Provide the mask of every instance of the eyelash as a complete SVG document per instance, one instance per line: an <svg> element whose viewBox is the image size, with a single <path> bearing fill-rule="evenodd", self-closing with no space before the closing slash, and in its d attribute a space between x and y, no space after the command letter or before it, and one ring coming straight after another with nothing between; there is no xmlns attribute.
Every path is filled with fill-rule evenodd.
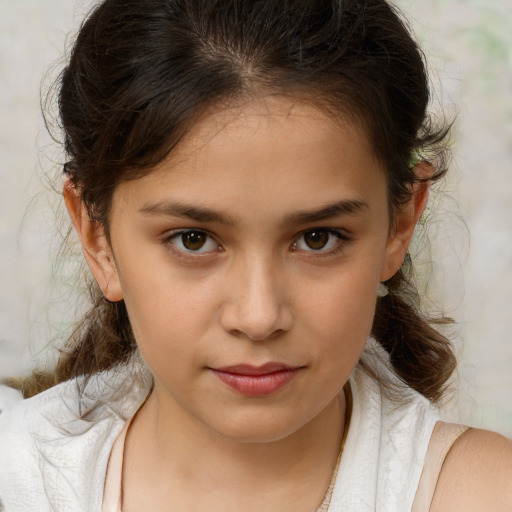
<svg viewBox="0 0 512 512"><path fill-rule="evenodd" d="M352 240L345 231L341 230L325 228L313 228L305 231L300 234L292 245L292 249L294 252L303 251L311 254L312 257L326 257L334 255L343 250L347 244L351 242ZM323 247L319 249L314 249L310 247L307 249L302 249L298 247L299 240L303 239L306 235L315 233L318 234L327 235L329 238L326 245L331 242L331 237L335 238L333 247L326 249Z"/></svg>
<svg viewBox="0 0 512 512"><path fill-rule="evenodd" d="M218 252L222 249L220 245L211 234L204 230L198 229L185 229L177 231L171 233L164 239L164 243L170 247L173 251L175 253L182 257L202 257L210 255L212 251ZM206 251L202 250L189 250L183 245L183 235L192 234L204 235L207 239L205 243L206 244L213 242L215 244L217 251L211 249ZM176 241L181 239L182 248L177 247Z"/></svg>
<svg viewBox="0 0 512 512"><path fill-rule="evenodd" d="M311 257L324 257L336 254L344 249L345 245L352 241L345 231L326 228L313 228L304 231L299 234L291 245L292 252L300 252L311 253ZM204 230L198 229L184 229L170 233L164 240L164 243L172 248L174 253L182 257L205 257L210 255L214 252L218 252L222 251L222 247L211 234ZM331 237L335 237L334 246L327 249L323 247L317 249L307 246L310 248L300 248L299 245L301 239L309 234L326 235L329 237L325 245L331 244ZM205 244L197 250L191 250L184 247L183 240L183 235L189 235L194 234L206 237ZM214 243L216 249L202 250L207 243ZM182 248L177 247L176 240L180 240L180 236ZM308 243L302 242L306 245Z"/></svg>

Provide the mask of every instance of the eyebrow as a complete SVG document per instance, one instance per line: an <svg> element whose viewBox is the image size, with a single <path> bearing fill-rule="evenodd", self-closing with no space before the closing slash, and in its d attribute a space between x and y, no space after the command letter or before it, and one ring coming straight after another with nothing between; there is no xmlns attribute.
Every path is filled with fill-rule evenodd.
<svg viewBox="0 0 512 512"><path fill-rule="evenodd" d="M318 209L294 213L286 216L285 221L286 224L305 224L345 215L354 215L362 213L365 210L369 209L369 205L365 201L355 199L351 200L343 200L328 204Z"/></svg>
<svg viewBox="0 0 512 512"><path fill-rule="evenodd" d="M156 203L150 203L143 206L140 210L140 213L157 215L174 216L186 218L199 222L215 222L231 226L235 224L234 220L230 217L226 215L204 207L200 207L174 202L160 202Z"/></svg>
<svg viewBox="0 0 512 512"><path fill-rule="evenodd" d="M212 223L214 222L231 226L235 225L234 219L227 215L205 207L199 207L176 202L171 202L163 201L156 203L149 203L143 206L140 210L141 213L151 215L158 215L182 217L199 222ZM328 204L313 210L295 212L286 216L284 220L284 224L289 225L311 223L343 215L356 215L369 208L368 204L364 201L355 199L353 200L343 200Z"/></svg>

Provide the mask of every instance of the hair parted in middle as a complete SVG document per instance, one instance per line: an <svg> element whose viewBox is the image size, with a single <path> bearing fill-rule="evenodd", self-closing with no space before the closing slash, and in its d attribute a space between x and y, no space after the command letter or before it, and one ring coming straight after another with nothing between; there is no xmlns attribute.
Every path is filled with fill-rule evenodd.
<svg viewBox="0 0 512 512"><path fill-rule="evenodd" d="M103 226L108 240L111 196L119 183L141 177L165 159L204 112L274 95L282 95L318 106L334 117L348 118L361 125L387 174L389 212L391 221L397 208L411 198L412 186L418 179L411 164L412 155L419 151L428 157L433 172L429 179L435 181L445 174L447 126L435 127L428 114L429 88L424 57L396 10L383 0L105 0L95 7L81 27L68 64L59 81L58 102L68 162L66 168L69 178L80 195L91 218ZM390 293L378 299L372 334L389 353L394 370L408 384L434 402L440 399L456 363L449 342L415 308L411 261L406 261L402 270L386 283ZM95 290L93 307L75 330L51 380L41 384L36 390L78 375L91 375L128 359L136 348L124 303L106 304Z"/></svg>

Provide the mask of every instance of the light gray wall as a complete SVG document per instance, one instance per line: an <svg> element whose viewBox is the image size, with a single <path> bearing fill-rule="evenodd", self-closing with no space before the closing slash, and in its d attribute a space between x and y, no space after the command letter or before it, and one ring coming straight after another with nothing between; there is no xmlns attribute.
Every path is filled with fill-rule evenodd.
<svg viewBox="0 0 512 512"><path fill-rule="evenodd" d="M414 0L399 0L399 4L407 13L434 69L432 79L447 115L459 112L454 137L454 159L451 176L441 194L435 194L432 201L433 219L428 230L433 261L433 272L427 283L429 298L444 302L446 312L457 320L456 341L460 356L460 392L449 405L447 414L459 413L465 421L494 428L512 435L512 155L512 4L509 0ZM76 259L54 258L61 244L61 235L55 224L55 214L63 216L59 195L51 190L49 177L56 176L55 162L62 162L60 150L46 134L39 111L39 90L41 78L51 62L62 55L66 33L77 24L91 3L86 0L0 0L0 291L0 377L27 372L35 360L53 360L48 345L63 338L80 306L75 289ZM428 265L419 268L428 275ZM55 78L54 69L49 76Z"/></svg>

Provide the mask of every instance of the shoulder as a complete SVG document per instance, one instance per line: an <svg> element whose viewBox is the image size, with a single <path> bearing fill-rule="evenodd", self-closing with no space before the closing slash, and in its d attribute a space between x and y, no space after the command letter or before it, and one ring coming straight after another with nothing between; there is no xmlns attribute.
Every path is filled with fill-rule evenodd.
<svg viewBox="0 0 512 512"><path fill-rule="evenodd" d="M457 439L448 454L442 467L431 508L431 512L437 512L449 510L454 512L461 511L467 512L487 510L510 512L512 508L512 440L493 432L479 429L469 429Z"/></svg>
<svg viewBox="0 0 512 512"><path fill-rule="evenodd" d="M67 421L78 415L78 408L79 396L76 385L71 381L66 381L30 398L24 399L20 396L16 397L11 396L9 400L2 400L2 404L0 416L0 435L15 433L21 434L35 426L40 429L42 423L49 425L63 421ZM3 398L8 392L3 385L0 394Z"/></svg>
<svg viewBox="0 0 512 512"><path fill-rule="evenodd" d="M70 382L64 382L28 399L12 400L10 404L3 400L0 416L0 479L6 472L10 473L12 468L22 465L29 471L31 466L36 466L37 455L40 451L40 445L49 440L54 441L65 436L62 430L62 425L71 424L77 417L77 407L71 404L79 402Z"/></svg>
<svg viewBox="0 0 512 512"><path fill-rule="evenodd" d="M0 439L4 440L6 437L13 436L19 437L25 435L30 428L31 423L39 423L43 417L47 416L52 417L55 411L54 409L58 408L57 401L52 398L57 397L61 394L62 384L28 399L23 399L20 395L16 396L10 389L4 386L0 387L1 406L0 407ZM4 448L1 453L5 452L6 444L2 442Z"/></svg>
<svg viewBox="0 0 512 512"><path fill-rule="evenodd" d="M361 493L361 500L387 510L410 510L421 475L426 452L435 426L439 419L439 409L430 403L427 399L401 382L389 366L387 353L378 345L370 340L360 361L365 365L355 368L350 380L354 397L354 408L341 464L351 464L340 481L346 482L350 481L351 485L344 485L344 491L350 497L358 487ZM365 481L369 484L365 489L360 485ZM354 509L349 506L347 501L347 509ZM371 494L368 488L373 488Z"/></svg>
<svg viewBox="0 0 512 512"><path fill-rule="evenodd" d="M123 396L122 405L105 399L108 389L99 377L89 383L85 393L76 380L67 381L5 409L0 415L0 499L8 511L46 510L96 510L100 501L100 492L111 447L125 420L121 413L130 413L132 401ZM85 419L82 415L90 410L92 405L97 405Z"/></svg>
<svg viewBox="0 0 512 512"><path fill-rule="evenodd" d="M50 398L58 396L60 389L52 389L26 400L2 401L2 411L0 415L0 500L8 510L46 510L44 503L45 487L42 475L40 453L38 446L38 435L49 434L49 418L55 418L58 409L56 400Z"/></svg>
<svg viewBox="0 0 512 512"><path fill-rule="evenodd" d="M22 396L21 392L10 387L6 385L0 385L0 414L4 410L9 408L13 406L22 400Z"/></svg>
<svg viewBox="0 0 512 512"><path fill-rule="evenodd" d="M6 439L15 438L31 438L34 445L55 444L60 439L79 437L83 435L90 437L94 430L105 430L110 423L123 423L132 414L145 395L136 385L130 393L116 385L117 374L106 372L94 375L85 383L81 377L63 382L27 399L12 399L10 404L4 400L0 405L0 441L3 446L0 456L7 451Z"/></svg>

